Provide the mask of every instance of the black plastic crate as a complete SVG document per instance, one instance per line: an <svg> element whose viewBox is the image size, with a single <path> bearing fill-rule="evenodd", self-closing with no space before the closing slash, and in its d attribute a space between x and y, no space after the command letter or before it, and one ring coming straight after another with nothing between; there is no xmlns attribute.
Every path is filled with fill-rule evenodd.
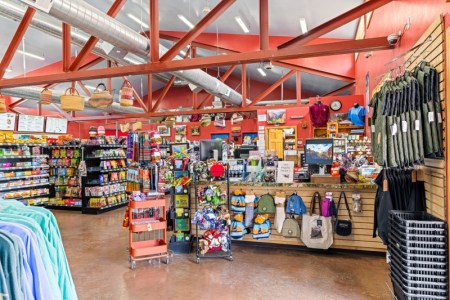
<svg viewBox="0 0 450 300"><path fill-rule="evenodd" d="M403 284L395 274L391 273L391 279L393 283L396 296L400 299L440 299L444 300L448 299L448 294L446 290L437 289L430 285L425 284L420 288L409 288Z"/></svg>
<svg viewBox="0 0 450 300"><path fill-rule="evenodd" d="M424 241L409 240L402 238L395 230L391 230L390 232L389 239L389 243L393 244L397 246L402 246L410 248L419 248L425 250L430 249L434 249L447 250L447 245L445 241L435 242L437 241L422 242Z"/></svg>
<svg viewBox="0 0 450 300"><path fill-rule="evenodd" d="M398 237L405 240L421 242L430 242L434 243L437 242L441 242L445 243L447 239L445 235L423 235L413 234L403 233L398 230L394 227L391 227L391 232L392 232L396 233Z"/></svg>
<svg viewBox="0 0 450 300"><path fill-rule="evenodd" d="M443 256L447 256L447 250L444 248L423 248L409 247L405 245L397 243L396 244L394 240L390 240L393 242L389 243L392 247L396 248L403 253L409 254L422 255L431 255L436 256L434 255Z"/></svg>
<svg viewBox="0 0 450 300"><path fill-rule="evenodd" d="M396 269L407 278L409 276L438 277L442 278L447 278L448 274L447 269L445 268L438 268L440 269L432 268L427 268L411 267L403 264L400 258L395 257L391 256L391 267Z"/></svg>
<svg viewBox="0 0 450 300"><path fill-rule="evenodd" d="M415 254L407 253L403 252L399 249L390 245L388 247L389 253L390 251L391 256L395 255L411 261L426 262L432 263L436 262L441 263L446 263L449 261L448 260L447 256L443 255L429 255Z"/></svg>
<svg viewBox="0 0 450 300"><path fill-rule="evenodd" d="M428 228L408 227L401 224L398 224L394 222L391 222L391 227L394 227L397 231L403 233L403 234L424 235L441 235L446 236L447 234L447 230L443 228Z"/></svg>
<svg viewBox="0 0 450 300"><path fill-rule="evenodd" d="M396 268L391 268L391 274L395 274L395 275L399 281L400 282L405 286L409 288L421 288L424 286L430 286L434 288L435 289L444 290L444 292L447 288L448 283L445 277L444 279L437 277L415 277L416 280L410 279L408 279L402 276L400 271Z"/></svg>
<svg viewBox="0 0 450 300"><path fill-rule="evenodd" d="M391 259L394 258L404 266L406 267L419 268L431 269L442 270L447 270L448 264L447 262L439 262L419 261L409 260L403 257L399 254L394 251L396 250L392 250L391 255Z"/></svg>
<svg viewBox="0 0 450 300"><path fill-rule="evenodd" d="M423 228L421 229L432 228L439 228L446 229L446 223L442 220L431 215L425 212L417 212L399 211L393 210L389 212L390 214L390 219L396 223L406 227Z"/></svg>

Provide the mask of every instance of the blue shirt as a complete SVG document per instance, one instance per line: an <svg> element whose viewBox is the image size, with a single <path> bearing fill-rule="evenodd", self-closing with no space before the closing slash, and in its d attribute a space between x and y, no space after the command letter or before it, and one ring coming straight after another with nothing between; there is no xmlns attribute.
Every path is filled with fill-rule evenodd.
<svg viewBox="0 0 450 300"><path fill-rule="evenodd" d="M365 124L365 118L366 112L364 107L363 106L359 106L357 107L353 107L349 109L348 116L349 120L351 121L353 125L358 126L364 126Z"/></svg>
<svg viewBox="0 0 450 300"><path fill-rule="evenodd" d="M25 252L24 258L29 266L30 267L32 288L33 294L35 299L53 299L50 282L46 271L44 265L39 248L38 247L36 238L34 233L23 225L5 222L0 221L0 230L5 230L15 235L22 240Z"/></svg>

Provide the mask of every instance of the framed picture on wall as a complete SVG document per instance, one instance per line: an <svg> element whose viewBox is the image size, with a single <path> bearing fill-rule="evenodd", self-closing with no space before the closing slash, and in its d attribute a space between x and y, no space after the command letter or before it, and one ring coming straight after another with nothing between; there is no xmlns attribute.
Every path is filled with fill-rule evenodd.
<svg viewBox="0 0 450 300"><path fill-rule="evenodd" d="M277 109L275 110L267 110L267 123L270 124L284 124L286 121L286 109Z"/></svg>
<svg viewBox="0 0 450 300"><path fill-rule="evenodd" d="M215 140L217 139L221 140L225 142L228 142L230 137L229 133L212 133L211 135L211 139Z"/></svg>
<svg viewBox="0 0 450 300"><path fill-rule="evenodd" d="M199 136L200 134L200 127L198 126L191 126L191 135L194 136Z"/></svg>
<svg viewBox="0 0 450 300"><path fill-rule="evenodd" d="M188 145L187 143L180 143L176 144L172 144L171 147L171 151L172 155L177 154L183 153L187 153Z"/></svg>
<svg viewBox="0 0 450 300"><path fill-rule="evenodd" d="M186 125L177 125L173 128L175 128L175 134L178 135L186 135Z"/></svg>
<svg viewBox="0 0 450 300"><path fill-rule="evenodd" d="M171 131L170 127L169 127L165 125L159 125L161 126L157 126L157 130L160 136L169 136L171 135Z"/></svg>

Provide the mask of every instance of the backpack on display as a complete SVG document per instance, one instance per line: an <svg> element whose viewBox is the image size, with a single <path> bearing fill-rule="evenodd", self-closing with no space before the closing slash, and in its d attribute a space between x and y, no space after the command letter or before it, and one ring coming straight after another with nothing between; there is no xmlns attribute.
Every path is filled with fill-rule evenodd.
<svg viewBox="0 0 450 300"><path fill-rule="evenodd" d="M301 215L306 213L306 207L301 197L296 194L298 193L294 193L287 199L286 208L286 214L297 215Z"/></svg>
<svg viewBox="0 0 450 300"><path fill-rule="evenodd" d="M244 224L242 221L234 220L231 222L230 229L230 235L233 239L240 240L242 239L246 232Z"/></svg>
<svg viewBox="0 0 450 300"><path fill-rule="evenodd" d="M270 231L271 225L271 223L269 219L267 219L261 224L255 223L253 227L252 234L253 232L253 238L256 239L266 238L270 237L271 229Z"/></svg>
<svg viewBox="0 0 450 300"><path fill-rule="evenodd" d="M258 212L262 213L273 214L275 213L275 208L274 199L272 195L268 194L265 194L260 197L258 205Z"/></svg>
<svg viewBox="0 0 450 300"><path fill-rule="evenodd" d="M293 216L292 218L286 219L283 224L282 231L282 236L286 238L300 238L300 227L298 222Z"/></svg>

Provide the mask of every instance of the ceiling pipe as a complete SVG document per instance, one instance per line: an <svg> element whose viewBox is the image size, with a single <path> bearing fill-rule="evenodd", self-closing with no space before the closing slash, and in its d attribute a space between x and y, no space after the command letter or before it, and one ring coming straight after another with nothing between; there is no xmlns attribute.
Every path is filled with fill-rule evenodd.
<svg viewBox="0 0 450 300"><path fill-rule="evenodd" d="M62 39L62 23L47 15L37 11L30 24L31 27L44 33L59 39ZM10 0L0 0L0 15L10 20L19 21L21 20L27 7L19 2ZM114 61L122 66L130 65L130 63L124 59L107 55L103 49L97 45L92 49L92 53L106 60ZM71 38L72 44L82 48L90 37L81 32L72 33ZM162 80L166 82L169 80L170 75L158 74L154 74ZM182 80L176 80L174 83L175 86L183 86L187 85L187 82Z"/></svg>
<svg viewBox="0 0 450 300"><path fill-rule="evenodd" d="M81 0L53 0L51 3L47 0L39 0L32 2L25 0L19 0L25 3L45 12L54 17L74 27L78 28L119 48L135 54L148 60L150 47L149 39L145 37L128 27L91 5ZM198 69L172 72L172 74L191 83L201 87L210 93L234 105L241 105L242 101L242 96L237 92L216 78ZM169 50L161 44L159 45L160 57ZM182 59L179 55L173 59ZM251 103L248 99L246 103ZM41 3L48 4L43 6Z"/></svg>
<svg viewBox="0 0 450 300"><path fill-rule="evenodd" d="M31 86L33 87L28 87L6 88L1 90L2 94L6 96L14 97L19 98L24 98L30 101L39 102L39 96L43 88ZM144 109L137 107L122 107L118 102L114 102L110 107L105 109L101 109L102 112L110 113L133 114L145 113ZM54 91L52 97L52 103L60 104L60 96L64 93L60 92ZM85 111L90 112L98 112L100 109L91 107L88 102L88 97L85 97ZM118 101L118 99L115 100Z"/></svg>

